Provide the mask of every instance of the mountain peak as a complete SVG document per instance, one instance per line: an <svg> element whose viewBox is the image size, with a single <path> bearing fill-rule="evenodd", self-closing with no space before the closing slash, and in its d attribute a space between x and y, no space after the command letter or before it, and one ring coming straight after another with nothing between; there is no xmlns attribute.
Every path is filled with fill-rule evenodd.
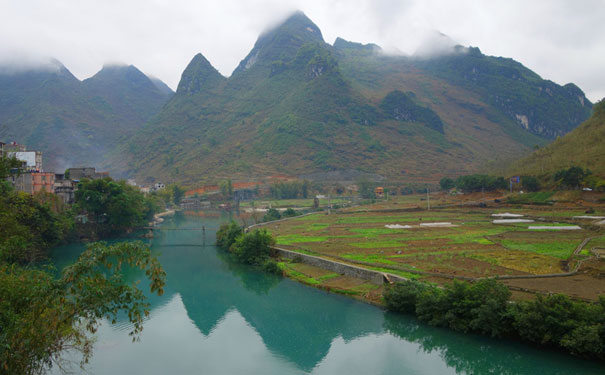
<svg viewBox="0 0 605 375"><path fill-rule="evenodd" d="M260 61L268 63L284 60L289 60L294 58L298 50L303 44L310 43L324 43L323 37L319 28L301 11L296 11L283 21L276 26L267 30L260 35L251 51L244 60L243 59L233 73L235 74L247 70Z"/></svg>
<svg viewBox="0 0 605 375"><path fill-rule="evenodd" d="M123 82L135 85L142 85L147 86L152 85L151 81L146 75L133 65L110 63L112 64L105 64L100 71L98 71L95 75L83 81L88 83L97 82L102 82L109 85L119 82Z"/></svg>
<svg viewBox="0 0 605 375"><path fill-rule="evenodd" d="M221 75L201 53L195 55L182 74L181 79L177 88L177 94L182 93L197 93L206 89L215 87L226 79L226 78Z"/></svg>
<svg viewBox="0 0 605 375"><path fill-rule="evenodd" d="M340 37L337 37L333 45L333 47L339 50L348 49L363 52L370 53L374 53L381 52L382 48L376 44L372 43L366 44L348 41Z"/></svg>

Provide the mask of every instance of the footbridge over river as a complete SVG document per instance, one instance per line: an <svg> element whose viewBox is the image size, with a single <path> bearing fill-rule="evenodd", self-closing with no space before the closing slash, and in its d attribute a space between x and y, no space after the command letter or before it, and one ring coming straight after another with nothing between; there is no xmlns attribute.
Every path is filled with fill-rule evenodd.
<svg viewBox="0 0 605 375"><path fill-rule="evenodd" d="M174 232L172 231L190 232L195 231L200 232L201 243L195 240L190 243L177 244L169 244L167 245L163 244L162 247L206 247L206 227L204 226L197 228L169 228L163 227L151 226L149 227L145 227L142 229L148 229L150 234L149 237L155 237L154 232ZM192 236L187 236L190 241Z"/></svg>

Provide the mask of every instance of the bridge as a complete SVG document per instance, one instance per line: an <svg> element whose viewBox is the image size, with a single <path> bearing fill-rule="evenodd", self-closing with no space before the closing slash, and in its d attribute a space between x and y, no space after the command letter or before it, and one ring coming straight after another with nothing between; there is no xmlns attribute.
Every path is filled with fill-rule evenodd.
<svg viewBox="0 0 605 375"><path fill-rule="evenodd" d="M202 244L197 243L197 244L190 243L180 244L172 244L160 245L163 247L206 247L206 229L204 225L200 228L168 228L149 226L151 227L144 227L141 229L147 229L153 232L154 231L202 231Z"/></svg>

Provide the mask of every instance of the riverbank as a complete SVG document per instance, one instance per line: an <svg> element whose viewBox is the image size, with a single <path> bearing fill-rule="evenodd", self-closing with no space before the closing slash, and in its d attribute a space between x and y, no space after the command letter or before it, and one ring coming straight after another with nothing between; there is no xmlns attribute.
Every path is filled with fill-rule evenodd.
<svg viewBox="0 0 605 375"><path fill-rule="evenodd" d="M151 226L155 226L160 224L164 221L164 217L174 216L177 210L178 209L167 209L163 211L164 212L154 214L154 220L148 224Z"/></svg>

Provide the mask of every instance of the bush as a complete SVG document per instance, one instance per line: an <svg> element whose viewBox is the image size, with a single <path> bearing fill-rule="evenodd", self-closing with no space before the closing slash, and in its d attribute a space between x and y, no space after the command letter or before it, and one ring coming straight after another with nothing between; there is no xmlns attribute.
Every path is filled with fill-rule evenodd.
<svg viewBox="0 0 605 375"><path fill-rule="evenodd" d="M575 188L580 186L585 178L592 174L589 170L585 170L580 167L573 166L569 168L557 171L554 176L554 179L559 187L570 188Z"/></svg>
<svg viewBox="0 0 605 375"><path fill-rule="evenodd" d="M245 264L251 264L260 265L264 263L274 252L271 247L275 245L275 241L271 235L264 230L254 230L253 232L244 234L236 238L235 242L231 245L229 249L238 261Z"/></svg>
<svg viewBox="0 0 605 375"><path fill-rule="evenodd" d="M386 288L383 294L384 301L387 309L405 313L413 313L416 311L416 307L418 296L427 290L427 285L418 281L411 280L401 283L397 283Z"/></svg>
<svg viewBox="0 0 605 375"><path fill-rule="evenodd" d="M291 208L289 208L285 210L281 215L282 218L286 218L291 217L298 216L300 213Z"/></svg>
<svg viewBox="0 0 605 375"><path fill-rule="evenodd" d="M222 224L216 234L216 242L217 246L227 251L235 242L237 238L243 234L243 230L238 224L233 221L227 224Z"/></svg>
<svg viewBox="0 0 605 375"><path fill-rule="evenodd" d="M530 192L535 192L539 190L540 190L540 184L537 178L533 176L522 176L521 179L522 188L527 191Z"/></svg>
<svg viewBox="0 0 605 375"><path fill-rule="evenodd" d="M274 259L270 258L267 258L262 265L263 270L269 273L280 275L282 274L282 271L278 264Z"/></svg>
<svg viewBox="0 0 605 375"><path fill-rule="evenodd" d="M278 220L281 219L281 214L276 209L272 208L267 211L267 212L263 217L263 221L265 222Z"/></svg>
<svg viewBox="0 0 605 375"><path fill-rule="evenodd" d="M432 325L445 327L464 332L471 331L494 337L515 336L539 345L563 348L574 354L592 358L605 359L605 297L601 297L598 304L590 304L574 301L563 295L544 296L538 295L535 300L510 303L510 291L503 285L492 279L488 279L472 284L456 281L442 289L425 285L415 281L399 283L386 289L384 294L385 304L389 310L406 313L415 312L418 318Z"/></svg>
<svg viewBox="0 0 605 375"><path fill-rule="evenodd" d="M447 191L455 187L455 183L454 182L451 178L447 177L445 177L441 179L439 183L442 191Z"/></svg>
<svg viewBox="0 0 605 375"><path fill-rule="evenodd" d="M461 190L469 192L485 190L486 191L492 191L500 189L507 189L507 184L506 180L502 177L489 176L487 175L473 174L475 175L470 175L462 176L458 177L455 182L455 187Z"/></svg>

